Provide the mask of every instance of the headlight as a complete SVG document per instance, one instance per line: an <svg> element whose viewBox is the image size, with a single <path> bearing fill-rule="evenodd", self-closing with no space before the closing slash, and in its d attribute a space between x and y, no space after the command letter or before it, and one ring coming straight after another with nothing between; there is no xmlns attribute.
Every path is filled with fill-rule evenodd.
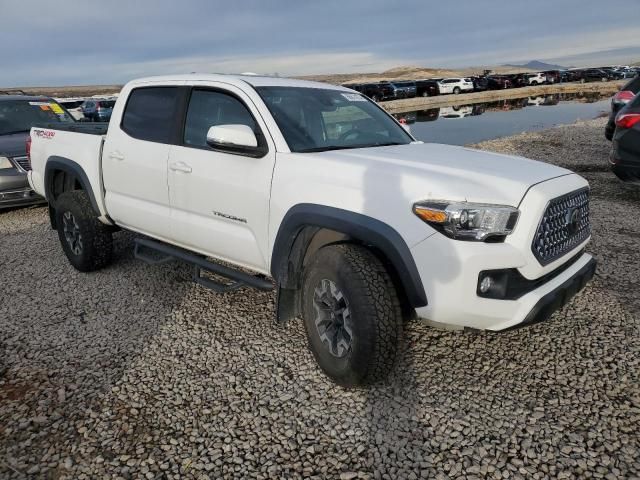
<svg viewBox="0 0 640 480"><path fill-rule="evenodd" d="M508 206L470 203L464 202L430 201L416 203L413 207L413 212L420 218L449 237L460 240L484 241L490 238L494 240L502 240L514 230L519 214L519 209Z"/></svg>
<svg viewBox="0 0 640 480"><path fill-rule="evenodd" d="M15 168L14 166L9 159L9 158L2 156L0 156L0 170L3 169L11 169Z"/></svg>

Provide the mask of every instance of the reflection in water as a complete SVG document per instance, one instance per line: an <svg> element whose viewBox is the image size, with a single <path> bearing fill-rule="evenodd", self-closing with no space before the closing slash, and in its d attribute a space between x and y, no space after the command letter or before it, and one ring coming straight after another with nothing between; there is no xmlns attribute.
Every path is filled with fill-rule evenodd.
<svg viewBox="0 0 640 480"><path fill-rule="evenodd" d="M469 105L459 105L393 114L396 118L414 126L412 132L416 138L426 141L456 144L466 144L525 131L538 130L562 123L571 123L579 119L589 119L608 109L610 96L596 92L584 92L580 93L562 93L512 99L506 99ZM444 120L428 127L425 122L433 122L437 120ZM449 124L446 120L462 120Z"/></svg>

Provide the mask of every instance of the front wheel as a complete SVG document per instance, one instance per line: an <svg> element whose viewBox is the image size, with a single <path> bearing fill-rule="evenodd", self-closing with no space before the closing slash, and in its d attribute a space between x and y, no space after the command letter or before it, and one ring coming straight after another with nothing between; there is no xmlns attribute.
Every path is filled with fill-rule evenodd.
<svg viewBox="0 0 640 480"><path fill-rule="evenodd" d="M461 90L459 87L455 87L453 90L453 93L456 94L460 94Z"/></svg>
<svg viewBox="0 0 640 480"><path fill-rule="evenodd" d="M56 225L59 237L63 250L69 261L76 269L82 272L88 272L97 270L106 266L111 262L113 247L112 234L108 227L98 221L86 192L79 190L66 192L60 195L55 204Z"/></svg>
<svg viewBox="0 0 640 480"><path fill-rule="evenodd" d="M310 348L321 369L337 384L348 387L376 383L387 376L395 364L399 342L402 332L402 317L398 295L384 264L369 250L358 245L342 244L324 247L317 252L305 268L303 290L303 318Z"/></svg>

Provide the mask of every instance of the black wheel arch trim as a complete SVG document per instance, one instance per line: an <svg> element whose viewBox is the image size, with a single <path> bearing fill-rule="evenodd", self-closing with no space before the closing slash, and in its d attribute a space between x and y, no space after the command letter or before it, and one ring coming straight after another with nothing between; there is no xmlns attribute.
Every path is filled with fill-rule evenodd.
<svg viewBox="0 0 640 480"><path fill-rule="evenodd" d="M405 291L408 300L414 308L427 306L427 297L415 262L408 246L399 233L392 227L381 221L366 215L323 205L303 203L293 206L285 215L277 233L272 254L271 269L272 276L282 287L291 288L288 284L291 273L289 267L290 256L301 231L306 227L325 228L339 232L377 249L391 262Z"/></svg>
<svg viewBox="0 0 640 480"><path fill-rule="evenodd" d="M48 202L55 207L52 191L53 183L53 173L57 171L63 171L75 176L88 196L90 200L93 209L98 216L102 215L98 206L91 184L87 175L83 168L76 162L68 158L57 156L52 156L47 159L44 178L45 196Z"/></svg>

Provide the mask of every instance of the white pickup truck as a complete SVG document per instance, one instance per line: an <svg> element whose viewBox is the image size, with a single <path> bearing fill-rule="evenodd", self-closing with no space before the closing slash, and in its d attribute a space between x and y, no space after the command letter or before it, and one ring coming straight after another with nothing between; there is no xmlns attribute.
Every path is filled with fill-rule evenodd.
<svg viewBox="0 0 640 480"><path fill-rule="evenodd" d="M373 102L353 90L332 85L267 77L193 74L140 79L126 85L116 103L109 126L86 124L33 128L31 134L29 183L48 200L52 225L72 266L86 272L105 267L112 259L112 233L120 228L144 234L136 240L136 256L151 263L177 259L194 265L194 280L221 293L242 286L277 290L277 320L303 317L311 350L324 372L340 385L368 384L382 379L394 365L404 320L413 317L460 328L503 330L543 320L569 300L595 273L595 261L584 249L590 238L588 183L569 170L523 158L416 141L399 123Z"/></svg>

